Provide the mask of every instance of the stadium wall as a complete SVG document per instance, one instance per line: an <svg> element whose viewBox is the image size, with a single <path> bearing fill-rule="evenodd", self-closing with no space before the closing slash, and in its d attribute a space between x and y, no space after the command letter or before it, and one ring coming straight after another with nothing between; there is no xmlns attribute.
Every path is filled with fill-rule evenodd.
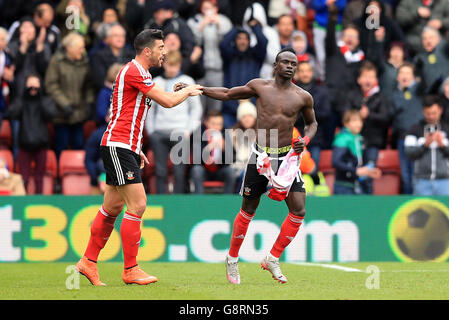
<svg viewBox="0 0 449 320"><path fill-rule="evenodd" d="M406 196L336 196L332 197L308 197L305 222L298 235L281 257L281 261L298 262L414 261L419 260L447 261L449 254L449 197L421 198ZM102 202L102 196L54 196L4 197L0 198L0 262L77 261L84 251L90 234L90 226ZM241 205L241 197L221 195L181 195L157 196L149 196L149 205L143 219L141 244L138 261L187 261L222 262L227 251L233 220ZM247 233L240 257L242 261L258 262L270 248L278 234L280 226L288 212L285 204L264 197ZM100 261L123 261L119 234L121 217L118 217L114 231L100 257Z"/></svg>

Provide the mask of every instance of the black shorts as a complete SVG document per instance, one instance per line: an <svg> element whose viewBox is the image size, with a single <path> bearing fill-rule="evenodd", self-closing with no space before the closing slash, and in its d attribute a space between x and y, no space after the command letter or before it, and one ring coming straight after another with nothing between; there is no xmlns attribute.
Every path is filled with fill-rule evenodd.
<svg viewBox="0 0 449 320"><path fill-rule="evenodd" d="M124 148L110 146L101 146L100 149L101 155L106 173L106 184L116 186L121 186L127 184L142 183L140 165L141 159L139 155L132 151Z"/></svg>
<svg viewBox="0 0 449 320"><path fill-rule="evenodd" d="M240 193L243 197L251 199L260 197L260 196L268 191L267 189L269 180L265 176L260 174L257 170L256 162L257 154L253 151L251 151L250 155L245 171L241 188ZM305 192L305 186L301 175L299 171L298 174L291 187L289 192ZM268 154L270 158L271 165L276 174L282 162L284 156L289 152L285 152L285 153L273 155ZM260 148L259 149L255 143L255 147L258 152L264 152ZM275 159L271 159L272 156Z"/></svg>

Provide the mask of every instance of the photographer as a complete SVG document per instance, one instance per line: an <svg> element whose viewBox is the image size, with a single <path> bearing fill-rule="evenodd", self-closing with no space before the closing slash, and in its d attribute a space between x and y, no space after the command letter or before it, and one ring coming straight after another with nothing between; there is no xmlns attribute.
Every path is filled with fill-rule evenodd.
<svg viewBox="0 0 449 320"><path fill-rule="evenodd" d="M449 125L440 121L443 110L437 96L428 96L424 99L423 110L424 119L419 122L411 128L405 139L405 151L408 158L414 161L414 193L417 195L449 195L449 140L448 142Z"/></svg>

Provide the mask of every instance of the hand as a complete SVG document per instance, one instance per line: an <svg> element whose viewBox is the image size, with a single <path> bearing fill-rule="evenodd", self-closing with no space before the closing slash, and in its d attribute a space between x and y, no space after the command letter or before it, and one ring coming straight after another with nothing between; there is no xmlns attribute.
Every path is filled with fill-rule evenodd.
<svg viewBox="0 0 449 320"><path fill-rule="evenodd" d="M384 40L385 36L385 28L382 26L380 26L379 29L377 29L374 33L375 37L378 42L382 42Z"/></svg>
<svg viewBox="0 0 449 320"><path fill-rule="evenodd" d="M442 24L441 20L437 19L431 19L433 20L429 20L427 24L428 26L438 30L441 29L442 25Z"/></svg>
<svg viewBox="0 0 449 320"><path fill-rule="evenodd" d="M176 92L188 86L188 84L181 82L179 82L175 84L173 88L173 91Z"/></svg>
<svg viewBox="0 0 449 320"><path fill-rule="evenodd" d="M443 147L444 145L444 141L443 143L444 138L443 133L442 135L441 131L436 131L433 135L433 140L437 142L439 147Z"/></svg>
<svg viewBox="0 0 449 320"><path fill-rule="evenodd" d="M382 174L381 170L378 168L372 168L368 166L364 166L356 169L356 172L357 176L367 176L371 178L375 179L379 178Z"/></svg>
<svg viewBox="0 0 449 320"><path fill-rule="evenodd" d="M430 9L426 7L419 7L417 10L418 14L420 17L425 19L429 17L430 17L431 13Z"/></svg>
<svg viewBox="0 0 449 320"><path fill-rule="evenodd" d="M41 27L39 35L37 39L36 40L36 50L37 52L41 52L44 48L45 38L46 40L46 34L47 32L45 27Z"/></svg>
<svg viewBox="0 0 449 320"><path fill-rule="evenodd" d="M425 146L427 147L431 146L430 145L434 140L434 136L432 134L428 133L426 133L424 137L425 137Z"/></svg>
<svg viewBox="0 0 449 320"><path fill-rule="evenodd" d="M367 106L365 105L364 104L360 110L360 113L362 118L365 119L369 116L369 110Z"/></svg>
<svg viewBox="0 0 449 320"><path fill-rule="evenodd" d="M145 155L141 150L140 152L140 159L141 157L140 169L143 169L146 163L148 166L150 163L146 156Z"/></svg>
<svg viewBox="0 0 449 320"><path fill-rule="evenodd" d="M193 96L202 95L203 91L202 92L203 87L200 85L194 84L196 85L191 85L184 88L185 91L186 89L189 94L189 96Z"/></svg>
<svg viewBox="0 0 449 320"><path fill-rule="evenodd" d="M30 38L28 33L24 32L23 31L20 35L19 40L20 38L20 45L19 49L22 54L25 54L31 42Z"/></svg>
<svg viewBox="0 0 449 320"><path fill-rule="evenodd" d="M259 24L259 21L255 19L253 19L249 21L248 24L250 27L254 27L255 25Z"/></svg>
<svg viewBox="0 0 449 320"><path fill-rule="evenodd" d="M196 63L201 57L203 51L202 50L200 46L195 46L191 54L190 59L192 63Z"/></svg>
<svg viewBox="0 0 449 320"><path fill-rule="evenodd" d="M4 80L9 81L11 81L10 82L14 80L15 67L16 66L12 65L8 67L4 67L3 74L3 76Z"/></svg>
<svg viewBox="0 0 449 320"><path fill-rule="evenodd" d="M326 0L325 2L327 7L334 5L336 1L337 0Z"/></svg>
<svg viewBox="0 0 449 320"><path fill-rule="evenodd" d="M305 139L301 138L293 142L294 150L297 154L301 154L304 150L306 145L306 143Z"/></svg>

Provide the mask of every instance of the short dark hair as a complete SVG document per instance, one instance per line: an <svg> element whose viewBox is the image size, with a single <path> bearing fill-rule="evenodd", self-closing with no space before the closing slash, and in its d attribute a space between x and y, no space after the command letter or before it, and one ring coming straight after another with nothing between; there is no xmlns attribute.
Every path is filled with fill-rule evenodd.
<svg viewBox="0 0 449 320"><path fill-rule="evenodd" d="M276 56L275 60L277 63L280 54L284 53L285 52L290 52L294 54L296 57L296 53L294 49L290 47L285 47L287 48L284 48L278 52L278 54Z"/></svg>
<svg viewBox="0 0 449 320"><path fill-rule="evenodd" d="M399 66L397 71L399 72L402 68L411 68L414 74L415 72L415 65L413 63L406 61L404 63Z"/></svg>
<svg viewBox="0 0 449 320"><path fill-rule="evenodd" d="M363 72L368 71L374 71L376 74L377 77L377 69L375 65L370 61L369 60L365 60L362 64L359 70L359 77Z"/></svg>
<svg viewBox="0 0 449 320"><path fill-rule="evenodd" d="M428 95L424 97L423 104L423 109L429 108L430 107L436 104L441 107L441 101L439 96L437 95Z"/></svg>
<svg viewBox="0 0 449 320"><path fill-rule="evenodd" d="M153 47L156 40L163 40L164 36L162 30L156 29L145 29L139 33L136 37L134 41L134 46L136 53L136 54L140 54L146 46L147 47L151 48Z"/></svg>
<svg viewBox="0 0 449 320"><path fill-rule="evenodd" d="M223 117L223 115L221 111L213 109L209 110L208 110L205 116L205 120L207 120L213 117Z"/></svg>

